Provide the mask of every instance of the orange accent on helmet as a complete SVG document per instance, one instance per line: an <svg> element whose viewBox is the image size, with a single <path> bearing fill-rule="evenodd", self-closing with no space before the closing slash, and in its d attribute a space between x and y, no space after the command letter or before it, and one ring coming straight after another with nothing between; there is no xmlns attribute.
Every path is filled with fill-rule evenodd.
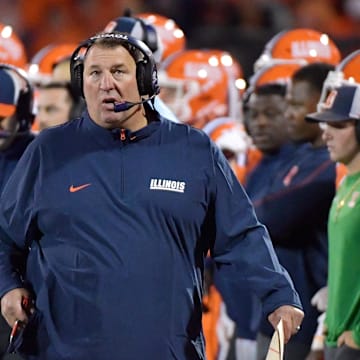
<svg viewBox="0 0 360 360"><path fill-rule="evenodd" d="M209 49L209 51L213 52L215 56L219 58L220 62L228 73L233 79L235 82L235 86L239 91L241 95L246 87L246 81L244 78L244 74L243 69L241 65L237 59L228 52L223 50L213 49Z"/></svg>
<svg viewBox="0 0 360 360"><path fill-rule="evenodd" d="M242 111L242 96L246 88L246 81L244 77L243 69L239 61L227 51L222 50L218 49L209 49L208 51L213 53L214 57L211 61L219 62L224 69L227 73L228 77L228 100L229 108L228 115L232 118L242 120L243 116Z"/></svg>
<svg viewBox="0 0 360 360"><path fill-rule="evenodd" d="M171 55L176 53L185 49L186 45L186 39L185 35L183 31L173 19L154 13L141 13L136 15L136 17L142 19L151 24L155 27L161 42L163 50L162 55L161 61L163 61Z"/></svg>
<svg viewBox="0 0 360 360"><path fill-rule="evenodd" d="M55 65L64 60L69 59L74 51L78 45L75 43L63 43L61 44L50 44L39 50L32 58L28 67L28 71L29 77L32 82L45 82L49 80L52 74Z"/></svg>
<svg viewBox="0 0 360 360"><path fill-rule="evenodd" d="M242 67L238 61L227 51L219 49L208 49L208 51L218 57L222 65L229 70L230 74L235 78L239 78L244 76L243 70Z"/></svg>
<svg viewBox="0 0 360 360"><path fill-rule="evenodd" d="M185 50L171 57L164 63L164 67L159 72L159 82L161 89L160 96L176 115L180 122L188 123L198 128L202 128L206 123L215 118L219 117L228 116L231 109L236 107L235 104L240 108L238 92L234 85L233 77L221 62L221 57L217 51L209 50ZM234 100L234 104L230 103Z"/></svg>
<svg viewBox="0 0 360 360"><path fill-rule="evenodd" d="M314 62L323 62L336 65L341 61L341 54L338 48L332 39L326 34L311 29L301 28L282 31L273 37L266 45L261 55L254 65L254 71L256 71L267 64L278 63L284 60L296 62L302 65Z"/></svg>
<svg viewBox="0 0 360 360"><path fill-rule="evenodd" d="M291 62L284 62L280 63L270 64L258 70L254 75L250 77L249 81L249 85L246 91L245 98L246 98L257 88L264 85L272 84L287 85L290 81L292 76L301 66L300 64Z"/></svg>
<svg viewBox="0 0 360 360"><path fill-rule="evenodd" d="M343 78L351 82L355 82L360 84L360 50L356 50L345 57L335 69L335 71L339 71L343 73Z"/></svg>
<svg viewBox="0 0 360 360"><path fill-rule="evenodd" d="M23 43L10 25L7 25L0 23L0 63L10 64L20 68L25 68L28 60L24 44Z"/></svg>

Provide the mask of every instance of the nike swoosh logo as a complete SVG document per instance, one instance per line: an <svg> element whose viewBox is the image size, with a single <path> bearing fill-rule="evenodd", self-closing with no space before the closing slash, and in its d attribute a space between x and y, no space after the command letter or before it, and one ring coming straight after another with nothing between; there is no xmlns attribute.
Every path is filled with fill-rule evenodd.
<svg viewBox="0 0 360 360"><path fill-rule="evenodd" d="M79 186L75 186L71 185L69 188L69 190L71 193L79 191L91 185L90 183L86 183L88 184L84 184Z"/></svg>

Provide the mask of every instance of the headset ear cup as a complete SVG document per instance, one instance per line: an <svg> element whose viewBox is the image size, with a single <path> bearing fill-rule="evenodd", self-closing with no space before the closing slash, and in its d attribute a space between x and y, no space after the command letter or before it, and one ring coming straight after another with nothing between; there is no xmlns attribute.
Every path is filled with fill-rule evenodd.
<svg viewBox="0 0 360 360"><path fill-rule="evenodd" d="M139 93L141 95L146 95L150 96L157 95L160 91L158 83L157 69L155 64L150 61L145 63L141 62L137 64L137 68L136 70L137 74L137 78Z"/></svg>
<svg viewBox="0 0 360 360"><path fill-rule="evenodd" d="M79 96L84 97L83 90L83 62L79 60L79 61L74 64L71 70L71 85L76 95Z"/></svg>
<svg viewBox="0 0 360 360"><path fill-rule="evenodd" d="M149 94L148 88L146 80L146 73L145 64L141 62L138 62L136 68L136 76L138 88L140 96Z"/></svg>
<svg viewBox="0 0 360 360"><path fill-rule="evenodd" d="M25 131L29 130L34 121L33 106L33 92L31 87L27 86L26 90L22 90L19 94L16 111L16 117L19 124L19 131Z"/></svg>
<svg viewBox="0 0 360 360"><path fill-rule="evenodd" d="M150 61L146 63L141 62L137 63L136 74L137 72L137 80L139 92L140 95L147 95L151 96L156 95L160 92L158 81L157 70L156 65Z"/></svg>
<svg viewBox="0 0 360 360"><path fill-rule="evenodd" d="M155 65L152 67L151 76L151 81L150 79L151 84L152 94L155 95L159 94L160 92L160 87L158 81L158 75L157 68Z"/></svg>

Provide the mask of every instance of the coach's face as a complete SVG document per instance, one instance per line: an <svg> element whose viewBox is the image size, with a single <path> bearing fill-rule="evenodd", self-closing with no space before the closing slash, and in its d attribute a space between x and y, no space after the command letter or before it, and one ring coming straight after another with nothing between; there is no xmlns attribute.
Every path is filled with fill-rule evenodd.
<svg viewBox="0 0 360 360"><path fill-rule="evenodd" d="M93 121L105 128L125 128L134 131L146 126L147 122L141 105L137 105L125 111L119 112L114 112L114 103L120 103L125 101L132 102L137 102L141 100L138 89L136 77L136 64L133 58L124 46L109 47L99 44L94 44L88 51L84 62L83 85L84 94L89 114Z"/></svg>

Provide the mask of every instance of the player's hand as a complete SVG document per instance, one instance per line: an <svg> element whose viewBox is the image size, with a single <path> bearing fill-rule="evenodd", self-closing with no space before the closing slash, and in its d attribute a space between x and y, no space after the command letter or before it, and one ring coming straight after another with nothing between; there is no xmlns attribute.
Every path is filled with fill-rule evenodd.
<svg viewBox="0 0 360 360"><path fill-rule="evenodd" d="M337 344L338 347L345 345L351 348L356 349L360 349L360 346L359 346L356 344L352 335L352 331L346 331L342 333L338 339Z"/></svg>
<svg viewBox="0 0 360 360"><path fill-rule="evenodd" d="M322 287L324 288L319 289L314 295L311 300L311 304L317 308L319 312L323 312L326 311L327 307L328 297L328 288L326 287Z"/></svg>

